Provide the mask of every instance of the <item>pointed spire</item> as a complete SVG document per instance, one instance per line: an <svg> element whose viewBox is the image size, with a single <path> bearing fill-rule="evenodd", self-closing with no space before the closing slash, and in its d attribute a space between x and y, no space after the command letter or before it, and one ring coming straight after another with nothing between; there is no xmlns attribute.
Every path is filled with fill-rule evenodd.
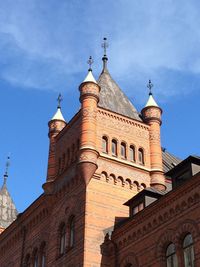
<svg viewBox="0 0 200 267"><path fill-rule="evenodd" d="M145 107L154 106L158 107L158 105L154 99L153 97L152 90L153 85L151 81L150 79L147 85L148 90L149 88L149 98L145 106Z"/></svg>
<svg viewBox="0 0 200 267"><path fill-rule="evenodd" d="M86 77L83 82L83 83L86 82L92 82L97 84L97 83L92 73L92 65L94 61L93 60L91 56L90 56L88 61L87 62L89 66L88 73Z"/></svg>
<svg viewBox="0 0 200 267"><path fill-rule="evenodd" d="M102 45L101 45L104 50L104 56L102 57L103 63L103 71L107 70L107 60L108 62L107 52L108 44L106 36L105 38L104 36L103 41Z"/></svg>
<svg viewBox="0 0 200 267"><path fill-rule="evenodd" d="M51 120L60 120L65 122L65 120L62 114L61 109L61 103L63 99L61 94L60 93L57 99L58 105L57 106L57 110L55 114L54 115Z"/></svg>

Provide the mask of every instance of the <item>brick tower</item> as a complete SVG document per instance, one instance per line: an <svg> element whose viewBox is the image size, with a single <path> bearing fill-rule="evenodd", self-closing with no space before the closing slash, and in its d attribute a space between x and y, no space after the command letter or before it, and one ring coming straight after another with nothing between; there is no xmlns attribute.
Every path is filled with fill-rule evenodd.
<svg viewBox="0 0 200 267"><path fill-rule="evenodd" d="M56 113L49 123L49 137L50 143L46 182L43 184L44 193L27 209L21 215L0 237L0 250L3 254L0 258L0 266L9 266L11 256L6 252L7 241L12 239L12 261L18 266L29 266L29 264L46 263L38 266L53 267L72 266L97 267L102 266L101 245L106 234L110 235L116 223L129 215L128 207L122 204L146 187L152 186L160 190L165 190L165 181L162 166L162 155L160 141L161 109L157 105L151 94L146 106L142 111L142 117L113 79L108 71L106 50L107 44L104 38L103 70L96 82L91 69L92 59L88 60L90 67L86 77L79 87L81 108L68 123L64 120L60 106L61 97L58 98L58 108ZM13 238L13 233L18 231L18 238Z"/></svg>

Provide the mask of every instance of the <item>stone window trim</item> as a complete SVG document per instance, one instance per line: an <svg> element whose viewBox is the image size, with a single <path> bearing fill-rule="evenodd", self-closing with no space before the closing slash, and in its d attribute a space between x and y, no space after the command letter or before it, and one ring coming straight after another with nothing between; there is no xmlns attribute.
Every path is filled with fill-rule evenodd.
<svg viewBox="0 0 200 267"><path fill-rule="evenodd" d="M138 163L142 165L145 165L145 151L143 147L139 147L138 150Z"/></svg>

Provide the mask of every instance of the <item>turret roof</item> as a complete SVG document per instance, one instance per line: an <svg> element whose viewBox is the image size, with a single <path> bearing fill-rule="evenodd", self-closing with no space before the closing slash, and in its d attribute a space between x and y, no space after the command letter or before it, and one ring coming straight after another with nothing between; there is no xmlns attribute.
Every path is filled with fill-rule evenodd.
<svg viewBox="0 0 200 267"><path fill-rule="evenodd" d="M98 80L98 84L101 88L100 93L100 100L98 104L98 106L109 110L126 116L137 120L141 121L139 114L136 109L125 94L123 92L112 78L106 66L107 57L103 57L104 65L103 70L100 75Z"/></svg>
<svg viewBox="0 0 200 267"><path fill-rule="evenodd" d="M82 82L92 82L97 83L92 73L92 71L93 70L89 69L88 73L84 81Z"/></svg>
<svg viewBox="0 0 200 267"><path fill-rule="evenodd" d="M52 118L51 120L60 120L65 121L65 120L62 114L61 109L62 108L58 107L56 112Z"/></svg>
<svg viewBox="0 0 200 267"><path fill-rule="evenodd" d="M16 218L18 213L14 203L11 197L7 188L5 176L4 177L4 182L2 187L0 190L0 227L5 228L7 228Z"/></svg>

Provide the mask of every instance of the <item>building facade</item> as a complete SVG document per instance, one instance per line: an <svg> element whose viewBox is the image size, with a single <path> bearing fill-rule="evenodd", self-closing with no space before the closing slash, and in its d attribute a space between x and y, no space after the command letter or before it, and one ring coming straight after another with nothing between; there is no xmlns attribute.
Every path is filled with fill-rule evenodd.
<svg viewBox="0 0 200 267"><path fill-rule="evenodd" d="M136 253L123 244L124 250L119 250L119 255L109 250L112 245L123 234L114 228L129 216L129 207L122 204L149 187L153 190L164 193L171 188L171 180L164 174L181 161L161 148L160 134L161 118L162 111L153 98L151 91L146 106L139 113L111 77L107 67L108 57L103 55L103 69L97 82L95 79L90 68L86 77L79 87L81 108L70 121L66 122L61 111L60 100L56 113L49 122L49 151L47 175L46 181L43 185L44 193L37 199L22 213L18 215L16 220L0 235L0 267L47 267L82 266L86 267L113 266L161 266L147 260L139 262L138 258L145 253L143 241L137 247L141 253L135 258ZM129 254L135 257L133 262L124 260ZM144 216L137 223L144 223ZM148 86L151 90L151 81ZM149 250L154 245L150 244ZM156 213L158 209L151 211ZM148 229L145 223L146 233ZM114 231L111 239L110 234Z"/></svg>

